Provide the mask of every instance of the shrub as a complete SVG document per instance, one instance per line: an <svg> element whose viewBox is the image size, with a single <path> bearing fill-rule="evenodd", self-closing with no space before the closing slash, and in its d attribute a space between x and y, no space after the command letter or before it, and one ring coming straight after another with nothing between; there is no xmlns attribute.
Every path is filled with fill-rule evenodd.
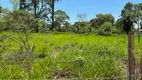
<svg viewBox="0 0 142 80"><path fill-rule="evenodd" d="M75 30L75 32L78 33L86 33L91 32L91 26L89 22L77 22L74 24Z"/></svg>
<svg viewBox="0 0 142 80"><path fill-rule="evenodd" d="M47 32L48 30L47 25L45 20L42 20L40 21L38 27L39 25L39 31L42 32Z"/></svg>
<svg viewBox="0 0 142 80"><path fill-rule="evenodd" d="M14 11L10 13L6 16L4 18L6 21L6 26L4 26L10 30L17 31L18 31L33 30L34 26L36 23L35 24L36 21L32 18L32 14L26 12L21 10L16 10L18 11Z"/></svg>
<svg viewBox="0 0 142 80"><path fill-rule="evenodd" d="M108 36L106 35L111 35L114 31L115 30L113 26L112 27L112 23L108 22L106 22L100 26L96 32L96 34L101 35Z"/></svg>
<svg viewBox="0 0 142 80"><path fill-rule="evenodd" d="M6 30L7 28L5 25L6 21L4 19L0 18L0 30Z"/></svg>

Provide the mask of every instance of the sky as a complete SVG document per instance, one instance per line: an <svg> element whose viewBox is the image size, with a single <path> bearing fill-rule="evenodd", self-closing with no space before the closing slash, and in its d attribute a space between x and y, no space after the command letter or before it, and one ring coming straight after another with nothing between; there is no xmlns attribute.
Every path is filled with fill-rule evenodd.
<svg viewBox="0 0 142 80"><path fill-rule="evenodd" d="M55 4L55 10L62 10L66 12L68 16L69 14L70 18L69 22L73 24L74 22L78 21L77 16L77 14L87 14L87 20L89 21L91 19L96 17L96 14L111 14L115 17L115 21L116 20L120 17L121 11L127 2L138 3L142 2L141 0L61 0L61 1ZM0 4L5 8L8 8L12 10L12 8L13 8L11 3L10 0L0 0Z"/></svg>

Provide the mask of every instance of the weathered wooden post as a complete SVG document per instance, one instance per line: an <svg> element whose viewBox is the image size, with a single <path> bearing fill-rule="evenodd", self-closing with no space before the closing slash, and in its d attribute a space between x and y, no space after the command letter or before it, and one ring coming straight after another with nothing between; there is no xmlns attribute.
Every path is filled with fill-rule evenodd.
<svg viewBox="0 0 142 80"><path fill-rule="evenodd" d="M140 37L140 31L138 34L138 43L140 43L140 39L141 35Z"/></svg>
<svg viewBox="0 0 142 80"><path fill-rule="evenodd" d="M129 32L128 37L128 59L129 73L129 80L134 80L135 72L135 64L134 51L134 32Z"/></svg>
<svg viewBox="0 0 142 80"><path fill-rule="evenodd" d="M140 79L141 80L142 80L142 56L141 54L140 61L140 76L141 74Z"/></svg>

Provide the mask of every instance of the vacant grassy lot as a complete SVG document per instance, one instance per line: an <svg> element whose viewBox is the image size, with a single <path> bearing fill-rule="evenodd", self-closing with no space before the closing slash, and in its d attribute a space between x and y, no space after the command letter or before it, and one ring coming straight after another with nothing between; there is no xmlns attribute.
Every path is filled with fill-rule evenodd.
<svg viewBox="0 0 142 80"><path fill-rule="evenodd" d="M112 77L121 76L127 76L127 58L128 54L127 47L127 35L120 35L104 36L100 36L93 34L87 35L83 34L63 33L48 33L50 34L44 33L38 33L40 34L35 33L29 34L10 32L1 32L0 37L0 79L50 79L69 78L67 79L74 78L74 79L81 78L92 78L107 77L111 77L111 79L115 79ZM140 57L142 50L142 44L141 46L142 41L142 39L140 43L137 42L137 34L135 37L135 51L136 57Z"/></svg>

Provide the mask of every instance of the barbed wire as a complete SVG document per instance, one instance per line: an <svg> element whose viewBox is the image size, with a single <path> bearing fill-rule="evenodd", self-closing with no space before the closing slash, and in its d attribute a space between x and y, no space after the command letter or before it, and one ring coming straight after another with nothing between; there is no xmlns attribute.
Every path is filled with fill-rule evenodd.
<svg viewBox="0 0 142 80"><path fill-rule="evenodd" d="M51 79L47 79L43 78L42 80L63 80L61 79L66 80L111 80L111 79L115 80L119 80L123 79L128 80L130 76L132 79L133 80L140 80L142 77L138 77L138 79L136 75L126 75L128 76L124 76L110 77L104 77L100 78L102 77L94 78L76 78L78 77L70 78L65 78L63 77ZM31 79L34 80L39 80L37 79Z"/></svg>
<svg viewBox="0 0 142 80"><path fill-rule="evenodd" d="M69 60L55 60L57 59L53 60L55 59L46 61L42 61L34 60L36 61L32 60L26 61L25 60L21 61L14 60L8 61L0 61L1 62L12 62L10 63L15 62L26 62L24 63L29 62L34 62L32 63L42 62L71 62L78 61L89 62L93 62L106 61L110 60L114 61L112 60L117 61L115 60L120 61L126 60L127 62L128 58L113 58L109 57L105 58L101 57L103 58L97 59L94 58L92 61L92 59L88 60L90 59L87 60L83 59L79 58L81 59ZM140 59L142 57L136 57L133 59ZM129 58L132 59L134 58Z"/></svg>
<svg viewBox="0 0 142 80"><path fill-rule="evenodd" d="M77 79L82 80L109 80L113 79L117 80L118 79L127 78L128 80L128 77L133 77L131 78L136 79L134 78L138 76L132 75L128 75L126 76L122 76L112 77L108 77L96 78L71 78L71 80L77 80L75 79L79 80ZM139 78L141 78L140 76Z"/></svg>

